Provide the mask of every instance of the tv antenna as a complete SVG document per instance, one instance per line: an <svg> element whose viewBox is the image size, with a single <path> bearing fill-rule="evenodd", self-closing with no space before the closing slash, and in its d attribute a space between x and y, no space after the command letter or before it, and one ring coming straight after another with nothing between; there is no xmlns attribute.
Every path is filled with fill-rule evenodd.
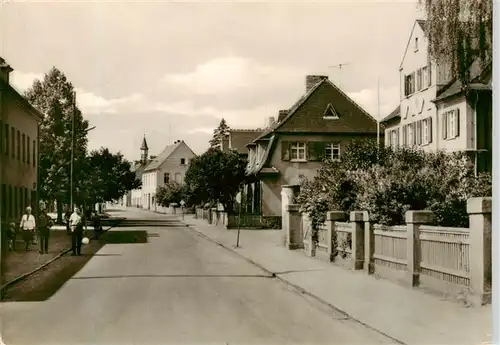
<svg viewBox="0 0 500 345"><path fill-rule="evenodd" d="M341 69L345 66L350 65L347 63L340 63L340 64L329 66L329 68L336 68Z"/></svg>

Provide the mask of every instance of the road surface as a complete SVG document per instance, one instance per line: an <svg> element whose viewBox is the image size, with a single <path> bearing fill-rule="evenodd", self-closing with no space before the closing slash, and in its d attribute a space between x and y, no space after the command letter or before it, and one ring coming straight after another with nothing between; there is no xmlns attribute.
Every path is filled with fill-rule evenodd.
<svg viewBox="0 0 500 345"><path fill-rule="evenodd" d="M55 344L90 344L94 345L109 344L239 344L243 343L266 344L391 344L391 340L308 300L277 280L270 278L268 274L227 250L197 235L195 231L182 225L171 216L153 214L142 211L127 211L127 221L114 231L147 231L147 243L106 244L88 263L49 299L42 302L1 303L1 333L5 344Z"/></svg>

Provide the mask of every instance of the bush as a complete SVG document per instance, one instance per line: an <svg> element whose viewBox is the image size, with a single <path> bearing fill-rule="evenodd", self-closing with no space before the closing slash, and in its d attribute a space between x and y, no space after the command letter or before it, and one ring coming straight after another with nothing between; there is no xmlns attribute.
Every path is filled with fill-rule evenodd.
<svg viewBox="0 0 500 345"><path fill-rule="evenodd" d="M185 187L182 185L174 181L170 181L162 187L159 187L156 193L156 198L158 204L164 207L169 207L170 204L173 203L179 204L181 200L183 200L185 192Z"/></svg>
<svg viewBox="0 0 500 345"><path fill-rule="evenodd" d="M369 141L357 141L348 146L340 162L324 162L313 180L302 179L300 193L297 200L301 205L301 209L309 215L314 230L325 221L327 210L341 210L347 212L358 210L365 210L369 212L370 220L377 223L389 225L404 224L406 210L432 210L436 215L436 224L444 226L468 227L468 215L466 211L467 199L476 196L491 196L491 177L488 173L475 176L474 166L465 153L455 153L449 154L442 152L427 153L420 150L404 148L393 150L386 148L379 149ZM377 162L377 155L381 159Z"/></svg>

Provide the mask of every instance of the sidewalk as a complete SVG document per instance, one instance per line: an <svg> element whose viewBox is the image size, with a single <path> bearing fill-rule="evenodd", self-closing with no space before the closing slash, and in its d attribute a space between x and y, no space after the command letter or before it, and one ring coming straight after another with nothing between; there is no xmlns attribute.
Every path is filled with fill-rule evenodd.
<svg viewBox="0 0 500 345"><path fill-rule="evenodd" d="M184 222L203 235L234 251L271 272L276 273L277 278L301 290L346 313L351 317L406 344L426 345L431 344L492 344L492 310L491 305L479 308L467 308L455 303L381 279L377 279L360 272L351 271L317 259L308 258L300 251L289 251L283 247L283 233L278 230L260 231L242 230L240 234L240 248L235 249L237 231L220 228L210 225L204 220L196 219L191 215L186 215Z"/></svg>
<svg viewBox="0 0 500 345"><path fill-rule="evenodd" d="M31 250L27 252L24 249L24 242L23 242L20 234L18 234L16 244L16 251L7 253L2 268L0 279L0 287L7 283L20 276L28 273L36 269L42 265L53 259L62 252L71 248L71 236L67 235L65 226L53 226L51 230L49 241L49 249L47 254L39 254L40 244L31 245ZM93 227L87 227L87 236L93 236ZM102 227L104 231L109 230L110 227Z"/></svg>

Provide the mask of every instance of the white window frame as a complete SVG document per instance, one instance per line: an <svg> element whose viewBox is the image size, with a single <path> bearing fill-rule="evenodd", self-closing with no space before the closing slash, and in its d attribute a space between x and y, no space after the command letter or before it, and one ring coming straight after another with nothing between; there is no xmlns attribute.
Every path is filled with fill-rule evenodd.
<svg viewBox="0 0 500 345"><path fill-rule="evenodd" d="M334 161L339 161L340 159L340 143L329 143L325 145L325 155L327 159Z"/></svg>
<svg viewBox="0 0 500 345"><path fill-rule="evenodd" d="M428 119L424 119L423 121L422 119L421 132L422 137L421 141L422 145L426 145L429 144L428 129L429 131L429 121Z"/></svg>
<svg viewBox="0 0 500 345"><path fill-rule="evenodd" d="M291 144L290 149L290 161L302 162L307 161L307 150L306 143L304 142L296 142ZM301 153L303 154L301 158Z"/></svg>
<svg viewBox="0 0 500 345"><path fill-rule="evenodd" d="M408 124L407 127L406 131L407 135L407 143L409 147L415 146L414 145L415 143L413 141L414 137L413 136L413 128L412 124Z"/></svg>
<svg viewBox="0 0 500 345"><path fill-rule="evenodd" d="M457 119L456 118L456 112L452 110L453 111L448 111L446 115L447 117L447 129L446 127L447 135L447 139L454 139L456 136L457 138L457 133L455 133L455 123Z"/></svg>
<svg viewBox="0 0 500 345"><path fill-rule="evenodd" d="M391 146L394 150L396 148L397 140L397 130L391 130Z"/></svg>

